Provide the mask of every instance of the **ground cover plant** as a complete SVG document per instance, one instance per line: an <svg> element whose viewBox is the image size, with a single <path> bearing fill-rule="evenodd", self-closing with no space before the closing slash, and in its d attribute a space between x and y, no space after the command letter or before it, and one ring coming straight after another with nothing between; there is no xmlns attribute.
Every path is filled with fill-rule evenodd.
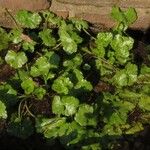
<svg viewBox="0 0 150 150"><path fill-rule="evenodd" d="M2 68L0 78L0 115L1 121L5 121L7 125L7 132L11 135L25 139L32 135L34 132L39 133L50 142L57 140L67 149L90 149L94 150L115 149L117 141L124 135L133 135L144 129L144 125L149 124L150 118L150 48L145 46L144 55L140 55L134 48L135 40L126 33L128 26L135 22L137 18L136 12L132 7L124 11L117 7L113 7L111 14L112 19L116 20L116 26L108 31L100 32L96 34L90 32L89 24L85 21L73 18L65 20L48 11L44 11L33 13L23 10L18 12L15 17L12 18L16 24L16 28L12 29L6 29L0 28L0 47L1 59L0 64Z"/></svg>

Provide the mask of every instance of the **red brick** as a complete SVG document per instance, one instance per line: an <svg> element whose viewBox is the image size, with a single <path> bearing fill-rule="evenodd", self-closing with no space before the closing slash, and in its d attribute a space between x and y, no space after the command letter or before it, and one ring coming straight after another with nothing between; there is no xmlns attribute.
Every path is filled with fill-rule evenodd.
<svg viewBox="0 0 150 150"><path fill-rule="evenodd" d="M69 11L58 11L60 10L56 11L55 10L55 14L59 16L64 18L68 18L69 16Z"/></svg>

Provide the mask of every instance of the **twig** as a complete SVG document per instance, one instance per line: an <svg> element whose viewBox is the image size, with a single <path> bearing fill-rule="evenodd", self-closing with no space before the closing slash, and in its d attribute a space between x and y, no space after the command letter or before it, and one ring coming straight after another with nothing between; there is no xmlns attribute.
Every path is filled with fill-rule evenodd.
<svg viewBox="0 0 150 150"><path fill-rule="evenodd" d="M19 29L20 27L18 24L16 20L13 16L6 7L5 9L6 11L10 17L14 22L17 28Z"/></svg>
<svg viewBox="0 0 150 150"><path fill-rule="evenodd" d="M25 106L27 111L30 115L31 116L34 118L35 118L35 115L33 114L32 113L29 109L27 105L27 102L25 100Z"/></svg>

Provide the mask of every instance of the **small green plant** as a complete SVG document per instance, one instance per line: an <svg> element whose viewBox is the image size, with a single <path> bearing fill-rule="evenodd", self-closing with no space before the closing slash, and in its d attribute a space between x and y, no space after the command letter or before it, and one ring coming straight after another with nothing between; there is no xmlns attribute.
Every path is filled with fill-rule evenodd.
<svg viewBox="0 0 150 150"><path fill-rule="evenodd" d="M134 134L142 130L144 125L150 122L150 67L143 63L139 67L134 59L133 46L135 40L126 34L126 29L137 19L137 15L134 9L130 8L124 11L117 7L113 7L111 15L118 23L111 31L103 32L99 32L95 38L88 33L88 23L82 20L72 19L65 20L48 11L42 11L38 13L32 13L24 10L17 13L15 18L17 22L16 29L11 29L8 33L0 27L0 34L3 37L0 43L0 49L6 52L4 59L7 64L15 70L15 74L0 85L0 118L7 119L9 123L8 129L8 133L22 138L26 138L32 134L35 129L37 133L42 133L46 139L59 139L62 144L67 148L73 149L91 149L95 150L106 149L111 149L115 140L119 139L124 134ZM51 105L51 115L47 117L41 114L37 116L30 108L31 100L42 101L47 98ZM12 43L20 48L16 50L15 48L7 49ZM141 115L133 117L133 113L138 109ZM33 117L35 122L35 127L33 126L33 121ZM93 44L86 44L91 42L92 40ZM150 58L150 54L146 57Z"/></svg>

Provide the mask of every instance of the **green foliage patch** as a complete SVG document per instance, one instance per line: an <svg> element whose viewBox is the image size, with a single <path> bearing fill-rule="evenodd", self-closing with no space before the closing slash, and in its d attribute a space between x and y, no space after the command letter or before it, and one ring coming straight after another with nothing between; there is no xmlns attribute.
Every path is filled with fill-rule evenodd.
<svg viewBox="0 0 150 150"><path fill-rule="evenodd" d="M135 60L133 51L134 39L127 34L126 30L137 18L136 12L132 7L124 11L117 7L113 7L111 15L113 19L117 21L118 25L109 31L99 32L94 38L89 32L89 26L87 22L82 20L72 18L72 19L65 20L48 11L42 11L38 13L32 13L24 10L17 13L15 17L18 27L6 32L4 29L0 28L0 51L5 51L6 55L1 58L14 72L6 81L0 83L0 119L7 119L9 125L7 131L12 135L22 138L27 138L36 130L37 133L42 133L44 137L50 140L59 139L63 146L68 149L86 149L93 150L110 149L115 145L114 141L120 138L124 134L135 134L143 129L145 124L149 124L150 120L150 67L142 61L140 67ZM35 114L32 104L38 101L44 102L46 99L50 105L48 109L51 114ZM148 57L150 60L150 52L148 52ZM132 116L137 113L138 116Z"/></svg>

